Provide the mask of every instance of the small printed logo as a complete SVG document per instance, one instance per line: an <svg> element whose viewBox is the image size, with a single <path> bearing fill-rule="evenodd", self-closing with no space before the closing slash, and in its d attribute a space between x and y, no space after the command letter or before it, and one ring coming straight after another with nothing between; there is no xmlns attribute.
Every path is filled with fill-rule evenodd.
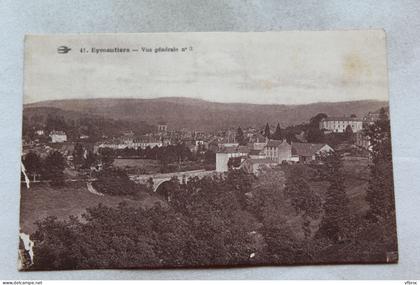
<svg viewBox="0 0 420 285"><path fill-rule="evenodd" d="M65 54L67 53L72 49L66 46L61 46L57 48L57 52L60 54Z"/></svg>

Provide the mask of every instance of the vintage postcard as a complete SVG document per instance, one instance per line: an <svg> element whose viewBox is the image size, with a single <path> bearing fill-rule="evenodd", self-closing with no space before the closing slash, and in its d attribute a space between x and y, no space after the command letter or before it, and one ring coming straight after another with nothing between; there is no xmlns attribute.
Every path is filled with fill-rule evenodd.
<svg viewBox="0 0 420 285"><path fill-rule="evenodd" d="M247 33L220 32L198 33L29 35L25 39L24 92L19 250L19 270L43 270L129 268L229 267L236 266L359 263L394 263L398 261L386 56L386 38L383 30L361 31L310 31Z"/></svg>

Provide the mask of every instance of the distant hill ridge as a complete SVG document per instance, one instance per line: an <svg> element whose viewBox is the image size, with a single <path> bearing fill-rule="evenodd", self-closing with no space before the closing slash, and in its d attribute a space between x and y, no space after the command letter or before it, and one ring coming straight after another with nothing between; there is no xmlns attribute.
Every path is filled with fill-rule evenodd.
<svg viewBox="0 0 420 285"><path fill-rule="evenodd" d="M25 104L24 108L32 108L49 107L91 115L134 122L146 122L154 125L159 121L163 120L168 122L169 128L185 128L205 130L210 130L234 127L261 127L267 122L273 125L280 123L282 127L299 124L307 121L318 113L325 113L329 116L349 116L353 113L360 118L369 112L376 111L382 107L388 107L388 102L384 101L366 100L328 103L324 102L298 105L255 104L245 103L228 103L212 102L201 99L182 97L162 97L164 98L145 99L127 98L122 99L114 98L56 100Z"/></svg>

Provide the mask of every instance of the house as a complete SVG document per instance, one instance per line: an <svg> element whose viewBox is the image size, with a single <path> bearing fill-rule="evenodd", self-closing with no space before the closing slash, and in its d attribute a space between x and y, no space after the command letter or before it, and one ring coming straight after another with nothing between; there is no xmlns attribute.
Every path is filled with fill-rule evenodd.
<svg viewBox="0 0 420 285"><path fill-rule="evenodd" d="M69 156L73 154L75 146L76 145L70 142L62 142L64 143L60 143L53 146L53 149L55 149L61 153L65 156Z"/></svg>
<svg viewBox="0 0 420 285"><path fill-rule="evenodd" d="M359 147L364 149L371 150L372 148L370 140L370 137L367 135L362 131L355 133L355 145Z"/></svg>
<svg viewBox="0 0 420 285"><path fill-rule="evenodd" d="M239 145L239 143L233 142L223 142L218 144L219 149L227 148L232 147L238 147Z"/></svg>
<svg viewBox="0 0 420 285"><path fill-rule="evenodd" d="M249 157L252 159L261 159L266 158L265 152L263 148L262 150L256 149L251 149L249 152Z"/></svg>
<svg viewBox="0 0 420 285"><path fill-rule="evenodd" d="M65 132L61 131L52 131L51 133L50 131L49 137L51 138L51 142L54 143L59 143L66 142L67 140L67 136Z"/></svg>
<svg viewBox="0 0 420 285"><path fill-rule="evenodd" d="M292 155L291 160L295 162L306 163L316 160L318 155L322 154L327 152L334 151L329 145L320 143L292 143L291 147L292 153Z"/></svg>
<svg viewBox="0 0 420 285"><path fill-rule="evenodd" d="M133 140L133 148L135 149L142 148L140 149L145 149L148 147L152 148L157 147L161 147L163 146L163 142L158 137L150 136L142 136Z"/></svg>
<svg viewBox="0 0 420 285"><path fill-rule="evenodd" d="M237 148L236 148L239 153L243 153L244 155L248 155L251 149L247 146L237 146Z"/></svg>
<svg viewBox="0 0 420 285"><path fill-rule="evenodd" d="M266 158L277 163L281 163L284 161L290 161L292 158L292 152L291 145L285 140L269 140L266 145L264 149Z"/></svg>
<svg viewBox="0 0 420 285"><path fill-rule="evenodd" d="M276 165L277 163L269 159L265 158L248 158L243 161L241 165L241 169L245 170L248 173L252 173L256 175L259 173L260 169L264 168L265 167L270 168Z"/></svg>
<svg viewBox="0 0 420 285"><path fill-rule="evenodd" d="M227 172L229 169L229 160L232 158L246 158L248 155L249 151L250 150L243 147L225 147L216 153L216 172Z"/></svg>
<svg viewBox="0 0 420 285"><path fill-rule="evenodd" d="M98 143L96 148L95 149L107 148L116 149L123 149L127 147L127 145L123 144L123 142L119 139L110 139L103 142Z"/></svg>
<svg viewBox="0 0 420 285"><path fill-rule="evenodd" d="M168 129L168 126L166 122L161 121L159 122L158 123L157 128L159 133L166 133Z"/></svg>
<svg viewBox="0 0 420 285"><path fill-rule="evenodd" d="M322 130L329 132L336 133L343 133L345 132L347 127L350 126L353 132L357 132L363 129L363 120L358 118L352 117L328 117L323 119L322 119L319 124L319 129Z"/></svg>
<svg viewBox="0 0 420 285"><path fill-rule="evenodd" d="M198 148L198 146L196 144L194 139L185 139L182 141L184 146L188 148L191 152L197 152Z"/></svg>
<svg viewBox="0 0 420 285"><path fill-rule="evenodd" d="M368 124L372 124L377 121L381 119L380 118L381 109L378 110L373 112L369 112L364 116L363 120ZM384 113L388 118L389 116L389 108L384 108L385 113Z"/></svg>
<svg viewBox="0 0 420 285"><path fill-rule="evenodd" d="M172 144L171 139L169 138L162 138L161 141L163 146L167 146Z"/></svg>
<svg viewBox="0 0 420 285"><path fill-rule="evenodd" d="M123 136L120 138L116 138L104 141L97 144L94 148L96 151L101 148L122 149L128 148L131 149L139 149L137 148L145 149L148 147L152 148L157 147L162 147L163 145L162 141L155 137L148 136L144 136L137 138L130 136Z"/></svg>
<svg viewBox="0 0 420 285"><path fill-rule="evenodd" d="M252 148L250 149L259 150L263 150L265 147L268 141L268 138L265 137L261 134L257 133L250 137L248 145Z"/></svg>

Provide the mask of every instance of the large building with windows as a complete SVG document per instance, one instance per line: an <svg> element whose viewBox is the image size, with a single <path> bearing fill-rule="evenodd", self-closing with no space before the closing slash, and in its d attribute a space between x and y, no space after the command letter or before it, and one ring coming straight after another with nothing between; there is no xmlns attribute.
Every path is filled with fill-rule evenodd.
<svg viewBox="0 0 420 285"><path fill-rule="evenodd" d="M168 130L168 126L166 122L162 121L160 121L157 126L158 132L161 133L166 133Z"/></svg>
<svg viewBox="0 0 420 285"><path fill-rule="evenodd" d="M276 163L281 163L284 161L291 161L292 151L291 145L286 142L286 140L269 140L266 145L264 149L266 158Z"/></svg>
<svg viewBox="0 0 420 285"><path fill-rule="evenodd" d="M347 127L350 126L353 132L355 133L361 131L363 128L363 120L359 118L351 117L329 117L322 119L319 124L320 131L321 130L332 132L335 133L343 133L345 132Z"/></svg>
<svg viewBox="0 0 420 285"><path fill-rule="evenodd" d="M61 131L51 131L49 135L50 138L52 143L62 143L67 141L67 136L65 132Z"/></svg>

